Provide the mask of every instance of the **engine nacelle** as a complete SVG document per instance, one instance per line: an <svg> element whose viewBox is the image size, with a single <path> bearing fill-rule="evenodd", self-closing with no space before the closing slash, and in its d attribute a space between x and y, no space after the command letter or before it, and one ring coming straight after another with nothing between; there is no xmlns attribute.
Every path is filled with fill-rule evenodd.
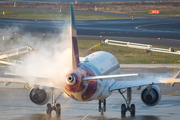
<svg viewBox="0 0 180 120"><path fill-rule="evenodd" d="M31 101L34 103L38 105L43 105L47 103L50 99L50 94L49 90L36 88L32 88L30 91L29 96Z"/></svg>
<svg viewBox="0 0 180 120"><path fill-rule="evenodd" d="M159 103L159 102L161 98L161 93L160 88L156 85L152 85L152 88L148 90L149 89L147 88L151 86L146 87L148 86L145 86L141 94L141 99L145 105L146 104L148 106L154 106Z"/></svg>

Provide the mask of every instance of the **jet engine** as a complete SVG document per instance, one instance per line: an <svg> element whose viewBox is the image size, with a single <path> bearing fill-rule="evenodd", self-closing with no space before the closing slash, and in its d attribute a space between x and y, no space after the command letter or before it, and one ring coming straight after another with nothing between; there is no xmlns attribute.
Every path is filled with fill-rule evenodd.
<svg viewBox="0 0 180 120"><path fill-rule="evenodd" d="M145 86L141 94L141 99L145 105L150 106L154 106L159 103L159 102L161 98L161 93L160 88L156 85L148 85L150 86Z"/></svg>
<svg viewBox="0 0 180 120"><path fill-rule="evenodd" d="M43 105L47 103L50 99L50 91L47 89L32 88L30 91L29 96L31 101L36 104L39 105Z"/></svg>

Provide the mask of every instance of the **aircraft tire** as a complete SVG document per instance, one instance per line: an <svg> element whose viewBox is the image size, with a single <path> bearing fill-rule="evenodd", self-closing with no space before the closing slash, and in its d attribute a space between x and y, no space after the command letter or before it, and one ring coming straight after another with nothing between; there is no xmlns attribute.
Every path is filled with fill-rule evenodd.
<svg viewBox="0 0 180 120"><path fill-rule="evenodd" d="M56 104L56 115L61 115L61 105L60 104Z"/></svg>
<svg viewBox="0 0 180 120"><path fill-rule="evenodd" d="M106 112L106 99L104 99L103 104L103 111Z"/></svg>
<svg viewBox="0 0 180 120"><path fill-rule="evenodd" d="M127 105L123 104L121 106L121 116L125 116L126 114L126 106Z"/></svg>
<svg viewBox="0 0 180 120"><path fill-rule="evenodd" d="M100 107L99 107L99 111L100 113L102 108Z"/></svg>
<svg viewBox="0 0 180 120"><path fill-rule="evenodd" d="M50 103L48 103L47 106L46 111L48 115L51 115L52 108Z"/></svg>
<svg viewBox="0 0 180 120"><path fill-rule="evenodd" d="M135 116L135 105L133 104L131 104L131 112L130 110L131 116Z"/></svg>
<svg viewBox="0 0 180 120"><path fill-rule="evenodd" d="M106 112L106 106L104 106L103 109L104 112Z"/></svg>
<svg viewBox="0 0 180 120"><path fill-rule="evenodd" d="M102 110L101 105L101 100L99 100L99 112L103 111Z"/></svg>

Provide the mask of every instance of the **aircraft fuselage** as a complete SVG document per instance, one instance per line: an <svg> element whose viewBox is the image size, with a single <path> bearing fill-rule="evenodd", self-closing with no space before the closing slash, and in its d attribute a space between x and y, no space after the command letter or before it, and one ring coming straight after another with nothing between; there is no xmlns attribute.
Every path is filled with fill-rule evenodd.
<svg viewBox="0 0 180 120"><path fill-rule="evenodd" d="M96 52L89 55L84 58L86 58L85 61L81 62L80 66L76 70L71 73L70 74L74 76L76 80L75 84L73 85L66 84L66 85L64 88L65 93L72 98L76 100L84 102L96 99L99 100L105 99L106 98L111 95L112 92L109 91L109 87L116 82L115 81L114 79L107 80L101 79L91 80L85 81L87 80L82 80L84 76L85 77L90 76L109 75L120 73L120 67L118 62L116 58L111 54L107 52L101 51L100 52Z"/></svg>

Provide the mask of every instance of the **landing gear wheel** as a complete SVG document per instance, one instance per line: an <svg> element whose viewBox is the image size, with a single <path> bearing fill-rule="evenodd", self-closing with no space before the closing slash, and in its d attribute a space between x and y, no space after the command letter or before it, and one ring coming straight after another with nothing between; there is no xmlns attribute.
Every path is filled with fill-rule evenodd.
<svg viewBox="0 0 180 120"><path fill-rule="evenodd" d="M101 100L99 100L99 112L101 112Z"/></svg>
<svg viewBox="0 0 180 120"><path fill-rule="evenodd" d="M104 107L103 105L103 111L106 112L106 99L104 99L103 103Z"/></svg>
<svg viewBox="0 0 180 120"><path fill-rule="evenodd" d="M126 114L126 106L127 105L123 104L121 106L121 115L123 118Z"/></svg>
<svg viewBox="0 0 180 120"><path fill-rule="evenodd" d="M99 107L99 112L101 112L101 107Z"/></svg>
<svg viewBox="0 0 180 120"><path fill-rule="evenodd" d="M56 115L60 116L61 112L61 108L60 104L56 104Z"/></svg>
<svg viewBox="0 0 180 120"><path fill-rule="evenodd" d="M52 108L50 103L48 103L47 106L46 111L48 115L51 115Z"/></svg>
<svg viewBox="0 0 180 120"><path fill-rule="evenodd" d="M131 104L131 109L130 110L131 116L135 116L135 105L133 104Z"/></svg>
<svg viewBox="0 0 180 120"><path fill-rule="evenodd" d="M106 106L104 106L103 109L104 112L106 112Z"/></svg>

